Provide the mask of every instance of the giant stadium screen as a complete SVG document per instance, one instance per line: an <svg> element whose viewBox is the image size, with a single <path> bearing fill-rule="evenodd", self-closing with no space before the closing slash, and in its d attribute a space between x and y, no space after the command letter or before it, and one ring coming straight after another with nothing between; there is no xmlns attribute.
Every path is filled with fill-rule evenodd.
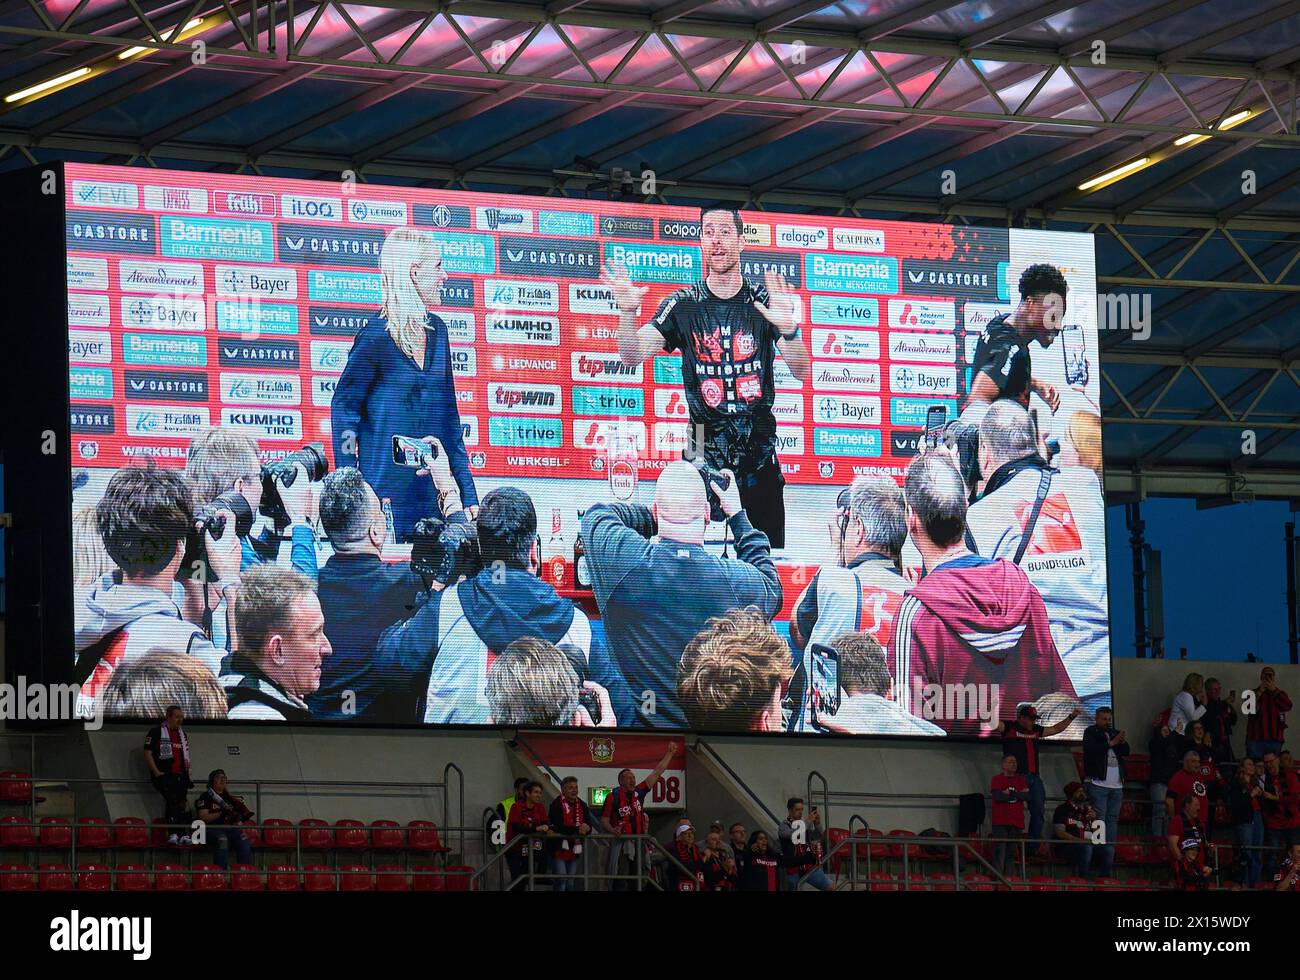
<svg viewBox="0 0 1300 980"><path fill-rule="evenodd" d="M1046 724L1110 701L1094 245L1086 234L608 201L65 164L60 180L66 272L73 643L55 653L80 685L80 710L110 718L152 718L174 701L198 719L384 725L566 726L851 735L975 736L1029 704Z"/></svg>

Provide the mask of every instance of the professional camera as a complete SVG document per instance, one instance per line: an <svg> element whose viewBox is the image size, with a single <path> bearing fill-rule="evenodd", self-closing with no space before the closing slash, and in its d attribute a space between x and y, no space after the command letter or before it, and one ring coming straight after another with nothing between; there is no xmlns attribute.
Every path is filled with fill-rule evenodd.
<svg viewBox="0 0 1300 980"><path fill-rule="evenodd" d="M566 643L558 645L557 649L564 654L576 673L579 687L578 696L579 705L586 708L593 722L599 725L602 719L599 699L595 693L583 687L583 683L589 679L589 672L587 659L582 650L575 645Z"/></svg>
<svg viewBox="0 0 1300 980"><path fill-rule="evenodd" d="M260 511L265 516L272 520L278 533L291 522L276 484L277 479L286 486L292 486L297 477L295 464L301 464L305 469L309 482L322 481L329 471L329 464L324 452L324 446L320 443L309 443L301 449L291 453L278 460L263 465L261 469L263 488Z"/></svg>
<svg viewBox="0 0 1300 980"><path fill-rule="evenodd" d="M181 566L177 574L178 581L191 578L203 582L215 581L217 577L209 562L206 550L205 533L211 533L214 538L221 538L227 527L226 511L233 513L235 520L234 533L241 538L246 537L251 531L254 519L253 511L246 498L238 490L229 490L195 511L195 526L189 530Z"/></svg>
<svg viewBox="0 0 1300 980"><path fill-rule="evenodd" d="M413 530L411 568L425 579L426 585L433 581L449 586L456 583L462 577L471 578L483 568L478 548L476 524L466 522L450 522L437 518L424 518L416 522Z"/></svg>
<svg viewBox="0 0 1300 980"><path fill-rule="evenodd" d="M730 478L719 470L709 465L704 455L697 455L687 460L700 472L705 483L707 496L711 511L710 520L725 520L725 515L721 509L720 499L715 484L725 490L730 488Z"/></svg>

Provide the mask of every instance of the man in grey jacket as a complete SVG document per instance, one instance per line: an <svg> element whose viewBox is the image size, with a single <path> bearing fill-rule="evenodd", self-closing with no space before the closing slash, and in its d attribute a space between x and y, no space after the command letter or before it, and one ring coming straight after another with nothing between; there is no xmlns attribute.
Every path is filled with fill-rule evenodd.
<svg viewBox="0 0 1300 980"><path fill-rule="evenodd" d="M638 703L638 723L648 727L685 728L687 718L676 697L678 666L685 646L713 618L734 609L755 605L769 621L781 608L782 589L766 535L753 527L741 506L737 482L715 488L735 544L736 558L723 558L709 553L703 545L710 507L703 477L690 463L679 461L668 465L657 480L654 510L629 504L597 504L583 515L581 533L595 597L602 614L609 647Z"/></svg>

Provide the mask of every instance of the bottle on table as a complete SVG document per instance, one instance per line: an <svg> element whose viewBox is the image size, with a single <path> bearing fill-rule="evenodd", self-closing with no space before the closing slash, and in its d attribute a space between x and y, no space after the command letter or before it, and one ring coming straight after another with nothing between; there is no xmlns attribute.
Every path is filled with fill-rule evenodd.
<svg viewBox="0 0 1300 980"><path fill-rule="evenodd" d="M591 580L580 530L573 549L573 561L575 572L575 580L578 588L591 589ZM579 529L585 511L580 509L578 513Z"/></svg>
<svg viewBox="0 0 1300 980"><path fill-rule="evenodd" d="M558 590L569 586L567 546L562 531L561 508L553 507L551 537L548 543L545 564L547 581Z"/></svg>

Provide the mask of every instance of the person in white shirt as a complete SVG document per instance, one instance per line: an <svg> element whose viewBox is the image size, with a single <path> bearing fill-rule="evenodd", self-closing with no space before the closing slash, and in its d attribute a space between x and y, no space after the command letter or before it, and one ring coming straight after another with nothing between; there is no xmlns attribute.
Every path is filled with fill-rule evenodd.
<svg viewBox="0 0 1300 980"><path fill-rule="evenodd" d="M1191 723L1202 718L1207 709L1204 679L1200 673L1191 673L1185 678L1182 689L1174 698L1171 708L1168 727L1180 735L1188 735Z"/></svg>
<svg viewBox="0 0 1300 980"><path fill-rule="evenodd" d="M1125 732L1113 730L1113 711L1108 705L1097 709L1094 724L1085 730L1082 741L1084 760L1085 787L1097 820L1104 824L1104 837L1094 852L1100 854L1100 875L1108 878L1112 873L1125 774L1125 758L1129 752Z"/></svg>

